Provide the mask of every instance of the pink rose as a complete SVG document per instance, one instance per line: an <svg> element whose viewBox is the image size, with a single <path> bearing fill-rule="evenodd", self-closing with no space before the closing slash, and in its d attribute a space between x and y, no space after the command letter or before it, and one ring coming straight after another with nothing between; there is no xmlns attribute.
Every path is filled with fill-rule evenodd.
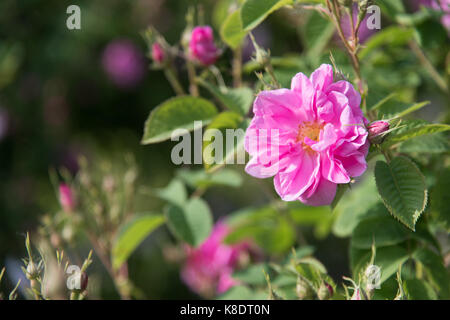
<svg viewBox="0 0 450 320"><path fill-rule="evenodd" d="M254 115L245 137L245 148L251 157L246 167L246 173L258 178L266 178L274 176L274 185L277 192L284 201L292 201L299 200L306 204L316 206L331 204L335 196L337 184L349 183L352 177L362 176L367 167L365 158L368 152L369 144L367 139L368 133L364 126L368 123L360 108L361 98L350 82L344 81L333 82L333 68L329 65L323 65L309 77L299 72L292 80L291 89L281 89L270 91L262 91L255 100L253 108Z"/></svg>
<svg viewBox="0 0 450 320"><path fill-rule="evenodd" d="M198 26L193 29L190 37L189 44L190 57L195 60L207 66L215 63L220 53L214 42L213 29L209 26Z"/></svg>
<svg viewBox="0 0 450 320"><path fill-rule="evenodd" d="M59 185L59 200L62 207L65 212L70 212L74 210L75 208L75 201L73 193L70 187L66 184L63 183Z"/></svg>
<svg viewBox="0 0 450 320"><path fill-rule="evenodd" d="M223 293L239 282L232 278L233 271L237 266L241 255L249 252L250 246L246 243L231 245L224 244L223 241L230 231L229 227L224 222L218 222L215 226L209 237L198 247L194 248L187 246L186 249L187 257L186 262L181 272L181 276L184 282L195 292L206 297L210 297L219 294Z"/></svg>
<svg viewBox="0 0 450 320"><path fill-rule="evenodd" d="M154 61L158 63L162 63L164 60L164 52L162 48L159 44L160 43L155 42L152 46L151 54Z"/></svg>

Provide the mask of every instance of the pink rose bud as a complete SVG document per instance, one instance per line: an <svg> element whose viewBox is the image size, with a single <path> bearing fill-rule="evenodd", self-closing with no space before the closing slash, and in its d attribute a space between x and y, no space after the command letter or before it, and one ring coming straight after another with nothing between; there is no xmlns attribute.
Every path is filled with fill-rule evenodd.
<svg viewBox="0 0 450 320"><path fill-rule="evenodd" d="M164 52L162 48L159 43L155 42L152 46L151 52L152 58L156 63L160 63L161 64L164 60Z"/></svg>
<svg viewBox="0 0 450 320"><path fill-rule="evenodd" d="M219 56L220 53L214 42L213 29L209 26L198 26L193 29L190 37L189 46L189 53L191 58L201 63L206 66L214 64Z"/></svg>
<svg viewBox="0 0 450 320"><path fill-rule="evenodd" d="M59 200L62 207L64 211L69 212L73 211L75 207L75 201L73 193L71 189L68 185L64 184L60 184L59 189Z"/></svg>
<svg viewBox="0 0 450 320"><path fill-rule="evenodd" d="M390 126L388 122L384 121L376 121L372 123L371 123L368 128L369 134L369 139L372 144L378 144L382 143L386 134L384 134L385 132L389 130Z"/></svg>
<svg viewBox="0 0 450 320"><path fill-rule="evenodd" d="M359 288L355 288L353 295L350 300L362 300L361 293Z"/></svg>

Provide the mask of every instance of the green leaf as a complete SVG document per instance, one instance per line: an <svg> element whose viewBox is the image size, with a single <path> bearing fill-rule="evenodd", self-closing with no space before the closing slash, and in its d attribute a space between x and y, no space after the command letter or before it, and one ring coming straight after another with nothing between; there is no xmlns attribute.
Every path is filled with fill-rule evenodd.
<svg viewBox="0 0 450 320"><path fill-rule="evenodd" d="M365 58L370 52L384 45L387 45L391 47L396 46L401 46L407 44L413 37L415 31L411 28L405 28L397 26L391 26L379 31L366 42L364 48L360 52L358 56L361 60Z"/></svg>
<svg viewBox="0 0 450 320"><path fill-rule="evenodd" d="M357 183L344 195L339 203L334 210L336 217L332 229L334 234L339 237L345 237L350 236L353 230L357 225L361 219L365 217L367 213L379 200L377 195L375 181L373 177L367 176L361 182Z"/></svg>
<svg viewBox="0 0 450 320"><path fill-rule="evenodd" d="M211 213L207 204L203 199L195 198L189 201L184 207L170 206L166 213L167 223L170 229L178 239L196 247L202 243L209 235L212 227L213 221Z"/></svg>
<svg viewBox="0 0 450 320"><path fill-rule="evenodd" d="M378 191L385 205L393 216L412 230L415 231L415 225L421 214L425 209L427 201L427 191L424 177L415 164L405 157L396 157L389 163L378 161L375 168L375 176Z"/></svg>
<svg viewBox="0 0 450 320"><path fill-rule="evenodd" d="M446 268L443 261L442 257L428 249L422 248L416 251L413 255L413 258L421 263L424 267L426 273L432 284L437 290L443 299L448 299L450 295L450 277L449 272Z"/></svg>
<svg viewBox="0 0 450 320"><path fill-rule="evenodd" d="M238 285L231 288L226 292L222 295L217 298L220 300L263 300L267 299L267 293L255 291L246 286L242 285Z"/></svg>
<svg viewBox="0 0 450 320"><path fill-rule="evenodd" d="M241 9L241 18L244 31L249 31L253 29L265 19L268 15L286 5L292 4L294 0L246 0Z"/></svg>
<svg viewBox="0 0 450 320"><path fill-rule="evenodd" d="M397 15L405 13L405 8L402 0L378 0L376 4L380 6L382 10L382 12L389 16L389 19L390 17L393 21Z"/></svg>
<svg viewBox="0 0 450 320"><path fill-rule="evenodd" d="M379 118L390 119L388 118L399 117L403 117L408 114L418 110L422 108L430 103L429 101L422 102L420 103L416 103L412 105L405 104L397 101L389 101L391 102L385 104L379 108Z"/></svg>
<svg viewBox="0 0 450 320"><path fill-rule="evenodd" d="M186 189L184 185L181 181L177 179L173 179L165 188L155 190L155 195L162 199L167 201L175 205L183 206L187 200L187 193Z"/></svg>
<svg viewBox="0 0 450 320"><path fill-rule="evenodd" d="M279 214L278 211L271 207L265 207L257 209L247 209L244 211L240 211L239 217L232 218L233 230L225 239L225 243L236 243L248 239L252 239L262 248L271 253L280 253L289 250L292 246L295 240L295 233L294 226L284 217Z"/></svg>
<svg viewBox="0 0 450 320"><path fill-rule="evenodd" d="M377 248L381 247L394 245L402 242L409 238L410 234L410 231L392 219L392 218L388 216L386 217L373 217L360 222L353 232L351 240L351 245L356 248L363 249L370 249L373 243Z"/></svg>
<svg viewBox="0 0 450 320"><path fill-rule="evenodd" d="M376 254L374 262L374 266L375 265L381 268L381 273L380 284L381 284L397 272L399 267L409 258L409 254L407 250L399 246L391 246L389 247L383 247L376 250ZM363 272L368 265L370 261L371 255L371 251L367 250L365 255L362 256L356 264L354 264L353 271L353 275L356 276Z"/></svg>
<svg viewBox="0 0 450 320"><path fill-rule="evenodd" d="M415 120L411 121L405 121L406 126L390 134L389 138L383 143L383 147L387 148L397 143L401 142L417 137L430 134L442 132L450 130L450 125L444 124L429 124L421 120Z"/></svg>
<svg viewBox="0 0 450 320"><path fill-rule="evenodd" d="M430 134L417 137L406 141L401 144L399 148L399 152L404 153L419 153L436 154L448 152L450 151L450 144L448 138L445 137L445 135L437 133L438 134Z"/></svg>
<svg viewBox="0 0 450 320"><path fill-rule="evenodd" d="M317 290L320 285L322 281L323 275L327 272L325 268L321 262L314 258L302 258L295 266L295 271L310 282L316 290Z"/></svg>
<svg viewBox="0 0 450 320"><path fill-rule="evenodd" d="M222 25L220 29L220 34L223 41L229 46L234 49L238 48L242 43L247 34L247 32L243 30L242 26L241 15L240 10L236 10L226 18Z"/></svg>
<svg viewBox="0 0 450 320"><path fill-rule="evenodd" d="M450 167L446 167L438 171L436 184L433 188L431 196L431 206L433 214L438 222L443 224L444 228L446 228L447 232L450 232L450 207L448 201L448 190L450 190Z"/></svg>
<svg viewBox="0 0 450 320"><path fill-rule="evenodd" d="M253 92L250 88L245 87L232 89L230 88L226 88L226 91L221 91L221 89L214 85L209 82L203 80L199 80L199 84L205 88L210 92L227 108L239 114L243 115L247 114L254 99Z"/></svg>
<svg viewBox="0 0 450 320"><path fill-rule="evenodd" d="M303 70L304 73L311 73L311 70L308 68L306 60L303 56L292 54L280 57L270 56L270 62L275 69L281 68L282 69L286 69L299 70ZM254 60L250 60L244 64L243 69L243 73L248 74L252 74L256 71L264 69L262 65Z"/></svg>
<svg viewBox="0 0 450 320"><path fill-rule="evenodd" d="M303 41L305 44L307 51L308 58L317 63L320 59L322 53L327 46L331 38L335 33L335 28L332 22L322 16L317 12L313 11L309 17L305 26L301 29Z"/></svg>
<svg viewBox="0 0 450 320"><path fill-rule="evenodd" d="M214 186L220 186L239 187L242 183L242 176L237 172L231 169L225 168L217 172L210 174L202 170L194 170L182 169L178 170L176 174L179 178L185 182L190 186L194 188L208 188Z"/></svg>
<svg viewBox="0 0 450 320"><path fill-rule="evenodd" d="M154 230L164 223L165 219L162 215L155 215L143 214L137 216L129 222L122 226L114 243L112 251L112 263L115 270L119 268L129 257L132 253L147 236Z"/></svg>
<svg viewBox="0 0 450 320"><path fill-rule="evenodd" d="M403 287L409 299L414 300L437 300L437 296L432 287L427 283L418 279L408 279L403 281Z"/></svg>
<svg viewBox="0 0 450 320"><path fill-rule="evenodd" d="M394 92L392 93L378 101L378 102L368 109L371 110L375 110L381 108L383 106L393 98L398 95L396 94L398 93Z"/></svg>
<svg viewBox="0 0 450 320"><path fill-rule="evenodd" d="M250 266L243 270L239 270L233 273L233 279L235 279L243 283L250 285L265 285L266 283L266 279L263 271L264 269L267 273L269 270L268 265L264 263L259 263Z"/></svg>
<svg viewBox="0 0 450 320"><path fill-rule="evenodd" d="M233 112L223 112L216 116L206 130L203 139L203 160L205 169L209 172L213 172L222 167L226 164L245 163L245 155L244 145L245 131L248 127L249 121L248 119L243 119L241 115ZM222 149L220 148L220 144L209 146L215 141L216 137L205 137L209 129L215 129L220 131L223 138ZM215 147L213 152L209 152L208 146L212 148ZM221 152L221 155L216 155L217 151ZM235 156L237 155L241 158Z"/></svg>
<svg viewBox="0 0 450 320"><path fill-rule="evenodd" d="M194 130L194 121L202 121L204 125L208 124L217 113L217 109L212 103L205 99L189 96L182 96L169 99L151 111L150 115L145 124L144 133L141 143L144 144L149 144L164 141L170 139L174 130L179 129L185 129L189 131Z"/></svg>
<svg viewBox="0 0 450 320"><path fill-rule="evenodd" d="M306 226L311 225L315 226L314 233L317 238L322 239L328 235L331 228L334 216L332 215L331 208L328 206L317 207L305 206L299 206L296 204L290 206L296 206L289 209L289 213L295 223Z"/></svg>

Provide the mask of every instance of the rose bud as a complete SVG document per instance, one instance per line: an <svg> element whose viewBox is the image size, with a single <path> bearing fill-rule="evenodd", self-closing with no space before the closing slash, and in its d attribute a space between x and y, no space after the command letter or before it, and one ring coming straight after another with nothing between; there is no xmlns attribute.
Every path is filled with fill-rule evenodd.
<svg viewBox="0 0 450 320"><path fill-rule="evenodd" d="M62 207L65 212L72 212L75 208L75 201L73 193L70 187L64 183L59 185L59 200Z"/></svg>
<svg viewBox="0 0 450 320"><path fill-rule="evenodd" d="M313 288L311 288L310 284L301 277L300 276L297 278L296 291L299 300L308 300L313 298L314 296L314 292Z"/></svg>
<svg viewBox="0 0 450 320"><path fill-rule="evenodd" d="M165 58L163 49L159 43L156 42L152 44L151 53L152 58L155 62L159 64L163 63L163 62Z"/></svg>
<svg viewBox="0 0 450 320"><path fill-rule="evenodd" d="M192 31L190 36L189 45L189 50L190 58L206 66L211 65L215 63L220 54L219 50L216 46L214 42L213 29L209 26L196 26Z"/></svg>
<svg viewBox="0 0 450 320"><path fill-rule="evenodd" d="M368 135L369 141L373 144L378 144L382 143L390 127L389 123L385 121L376 121L372 123L368 126L369 137Z"/></svg>
<svg viewBox="0 0 450 320"><path fill-rule="evenodd" d="M350 300L362 300L361 292L360 288L355 288L353 295Z"/></svg>
<svg viewBox="0 0 450 320"><path fill-rule="evenodd" d="M324 281L323 281L318 291L318 296L320 300L326 300L330 299L333 295L334 293L333 289L331 285Z"/></svg>

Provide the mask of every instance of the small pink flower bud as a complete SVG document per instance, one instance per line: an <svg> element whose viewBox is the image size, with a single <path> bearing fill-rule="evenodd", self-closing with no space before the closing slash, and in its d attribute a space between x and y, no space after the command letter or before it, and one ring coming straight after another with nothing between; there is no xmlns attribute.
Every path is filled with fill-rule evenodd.
<svg viewBox="0 0 450 320"><path fill-rule="evenodd" d="M351 298L351 300L362 300L361 293L359 288L355 288L353 295Z"/></svg>
<svg viewBox="0 0 450 320"><path fill-rule="evenodd" d="M159 43L155 42L156 43L153 43L151 50L152 59L157 63L161 64L164 60L165 58L163 49Z"/></svg>
<svg viewBox="0 0 450 320"><path fill-rule="evenodd" d="M384 133L389 130L390 126L388 122L384 121L375 121L368 126L369 135L369 139L372 144L379 144L383 142L385 135Z"/></svg>
<svg viewBox="0 0 450 320"><path fill-rule="evenodd" d="M220 54L219 50L216 46L214 42L213 29L209 26L196 26L192 31L190 36L189 45L189 50L190 58L197 61L206 66L211 65L215 63Z"/></svg>
<svg viewBox="0 0 450 320"><path fill-rule="evenodd" d="M69 212L73 211L75 208L75 201L73 193L71 189L68 185L64 184L60 184L59 189L59 200L62 207L64 211Z"/></svg>

